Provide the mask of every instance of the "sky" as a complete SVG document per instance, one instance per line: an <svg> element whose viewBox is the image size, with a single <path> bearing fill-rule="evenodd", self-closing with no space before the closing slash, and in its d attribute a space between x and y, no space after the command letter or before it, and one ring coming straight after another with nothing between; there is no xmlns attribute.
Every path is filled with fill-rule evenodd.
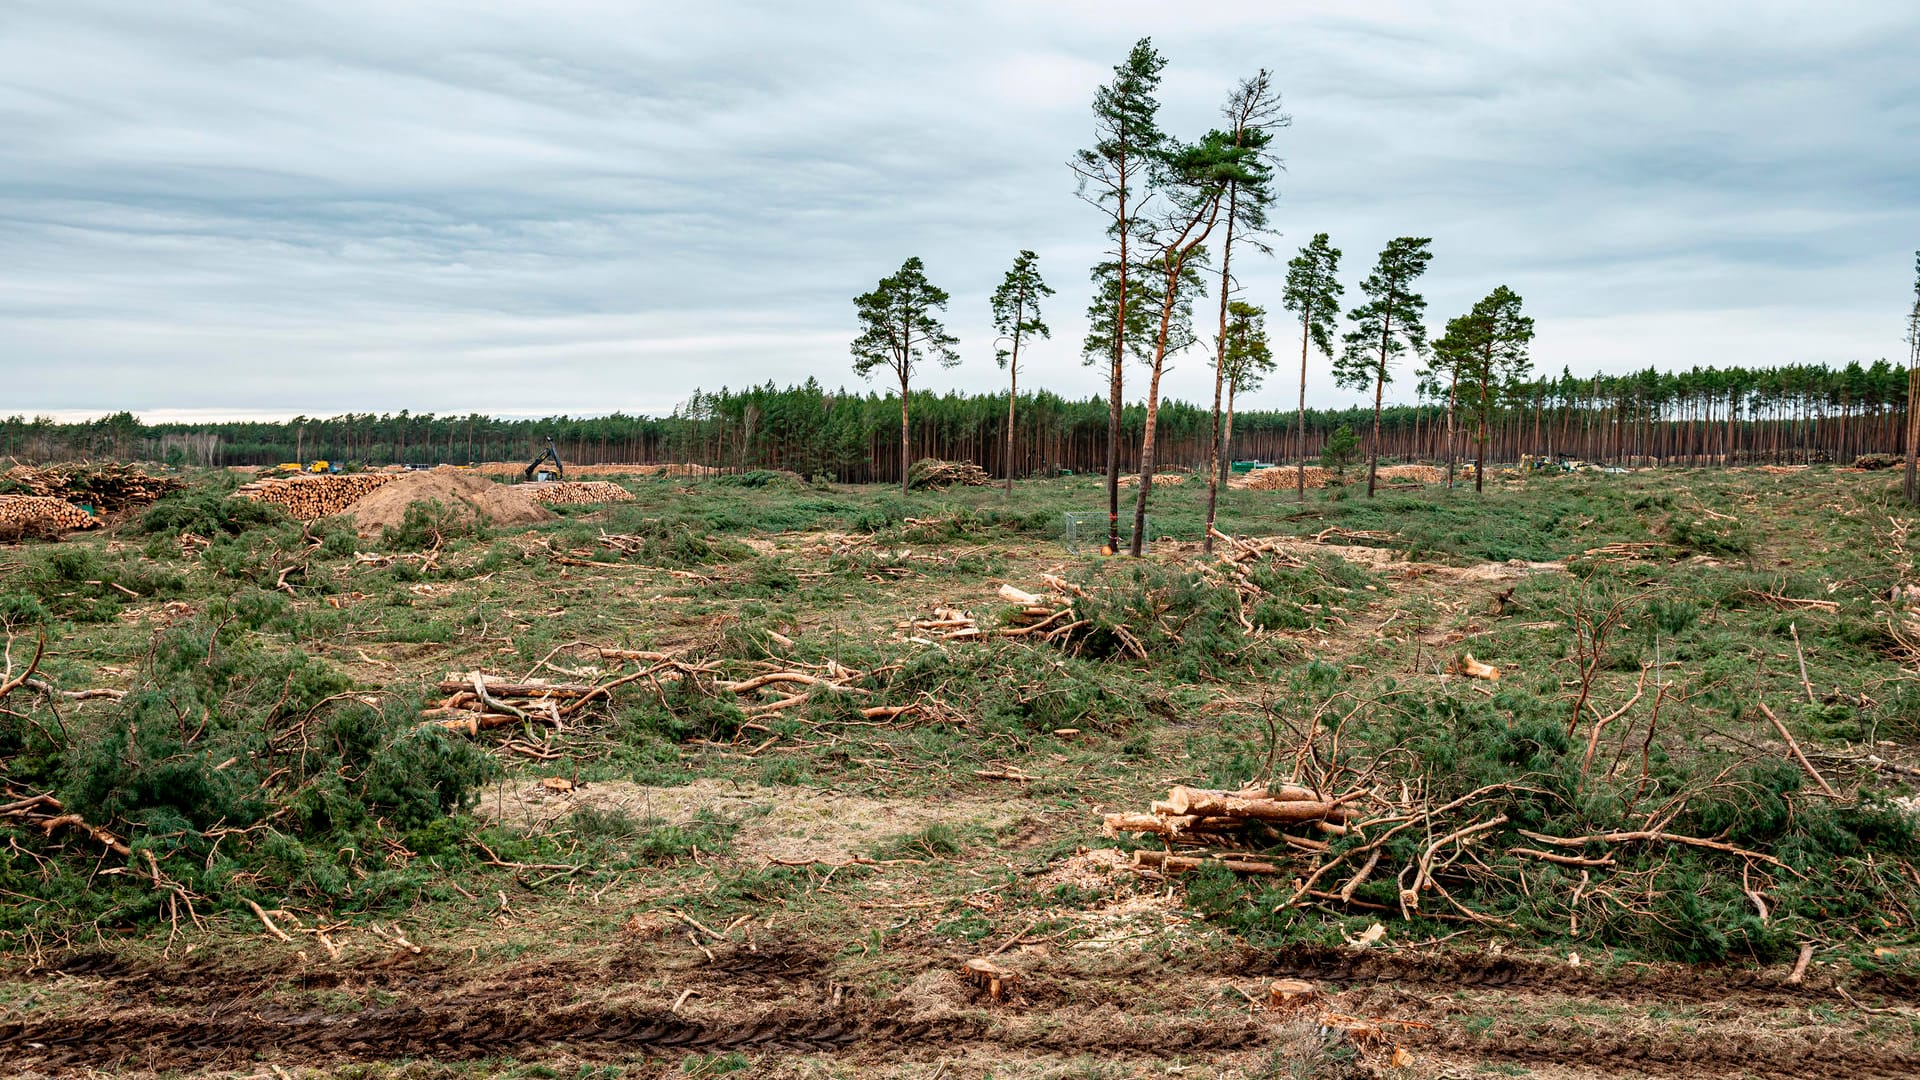
<svg viewBox="0 0 1920 1080"><path fill-rule="evenodd" d="M952 299L946 317L964 362L920 376L930 390L1002 390L987 299L1019 249L1032 248L1056 294L1045 312L1054 334L1025 355L1021 383L1079 397L1103 393L1104 376L1080 363L1091 267L1106 247L1101 214L1077 198L1067 159L1094 139L1090 101L1135 40L1148 35L1167 59L1160 120L1177 137L1202 136L1237 80L1269 68L1293 122L1274 142L1283 164L1272 257L1236 256L1239 297L1267 307L1281 372L1242 406L1286 408L1295 400L1300 336L1279 304L1287 257L1322 230L1341 248L1349 302L1382 245L1399 235L1432 237L1433 262L1422 283L1432 332L1501 283L1519 291L1537 322L1534 366L1554 373L1901 358L1920 232L1920 4L1874 3L1140 3L1127 0L751 3L222 0L0 0L0 412L82 418L127 408L152 421L391 411L525 415L669 412L695 389L804 381L866 390L850 363L854 297L914 255ZM1163 392L1197 402L1211 395L1207 358L1198 349L1174 359ZM1316 406L1351 403L1316 356L1307 395ZM1389 394L1412 395L1412 363Z"/></svg>

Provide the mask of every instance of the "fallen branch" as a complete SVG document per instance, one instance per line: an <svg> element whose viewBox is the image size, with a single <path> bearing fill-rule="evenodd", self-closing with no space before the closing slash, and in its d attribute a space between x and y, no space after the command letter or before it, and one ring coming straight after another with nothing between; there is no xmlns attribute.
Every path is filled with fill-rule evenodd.
<svg viewBox="0 0 1920 1080"><path fill-rule="evenodd" d="M1837 799L1841 797L1818 771L1807 758L1796 741L1783 724L1764 702L1757 702L1758 707L1786 743L1792 756L1809 776L1815 781L1828 796Z"/></svg>

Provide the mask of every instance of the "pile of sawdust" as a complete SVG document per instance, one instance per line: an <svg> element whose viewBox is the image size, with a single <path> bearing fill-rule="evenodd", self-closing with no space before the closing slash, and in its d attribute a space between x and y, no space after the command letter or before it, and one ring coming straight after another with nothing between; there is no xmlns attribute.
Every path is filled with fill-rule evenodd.
<svg viewBox="0 0 1920 1080"><path fill-rule="evenodd" d="M417 502L437 502L467 519L482 518L495 525L527 524L551 520L554 515L525 493L469 472L444 467L407 474L390 482L350 505L344 513L353 517L360 532L367 536L401 523L409 506Z"/></svg>

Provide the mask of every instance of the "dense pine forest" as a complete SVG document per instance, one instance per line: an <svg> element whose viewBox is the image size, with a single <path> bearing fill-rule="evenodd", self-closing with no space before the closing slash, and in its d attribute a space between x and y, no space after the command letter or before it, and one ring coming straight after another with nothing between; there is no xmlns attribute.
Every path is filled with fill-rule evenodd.
<svg viewBox="0 0 1920 1080"><path fill-rule="evenodd" d="M897 481L898 396L825 389L811 380L802 386L700 392L666 418L625 415L508 420L475 415L355 414L274 422L144 424L127 412L80 424L13 417L0 422L0 454L28 462L106 456L206 465L254 465L320 458L351 463L453 463L530 457L550 436L570 463L691 462L731 469L781 469L848 482ZM1883 360L1870 365L1714 369L1578 378L1570 374L1516 384L1503 395L1488 430L1488 459L1511 462L1523 454L1565 454L1597 462L1689 465L1752 462L1849 461L1858 454L1902 451L1907 372ZM1017 414L1015 475L1100 471L1104 465L1109 405L1103 398L1072 400L1041 390L1021 395ZM977 461L999 476L1006 468L1007 395L913 392L913 455ZM1387 407L1382 414L1382 455L1404 459L1443 460L1449 454L1444 399ZM1279 462L1297 457L1294 409L1252 408L1232 417L1232 457ZM1200 406L1169 400L1158 412L1161 463L1189 469L1205 461L1211 413ZM1369 408L1306 411L1306 455L1318 457L1328 435L1345 425L1358 432L1371 420ZM1123 412L1124 446L1138 448L1146 410L1137 403ZM1454 440L1458 456L1471 459L1472 431L1461 430Z"/></svg>

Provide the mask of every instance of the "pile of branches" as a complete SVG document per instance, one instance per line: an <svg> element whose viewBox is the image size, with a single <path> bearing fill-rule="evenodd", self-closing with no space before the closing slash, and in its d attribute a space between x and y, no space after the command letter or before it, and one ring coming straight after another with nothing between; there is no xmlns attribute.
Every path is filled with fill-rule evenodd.
<svg viewBox="0 0 1920 1080"><path fill-rule="evenodd" d="M1487 705L1469 716L1427 712L1406 722L1435 729L1422 739L1394 733L1370 749L1359 717L1369 705L1336 694L1299 726L1270 709L1269 767L1290 779L1231 791L1176 786L1144 812L1105 814L1104 830L1151 840L1132 860L1137 873L1170 876L1208 869L1241 877L1254 905L1233 917L1263 919L1306 907L1379 919L1428 920L1642 943L1685 959L1724 957L1735 945L1755 956L1778 955L1810 926L1872 912L1878 926L1920 927L1920 907L1909 899L1919 878L1920 831L1910 814L1828 782L1769 708L1756 706L1782 749L1757 749L1712 765L1660 768L1649 755L1653 737L1629 732L1616 749L1605 746L1628 710L1654 692L1644 684L1629 700L1606 712L1585 697L1563 732L1550 722L1519 721ZM1395 767L1433 756L1449 762L1431 773ZM1280 738L1290 728L1299 738L1290 748Z"/></svg>
<svg viewBox="0 0 1920 1080"><path fill-rule="evenodd" d="M184 489L184 482L176 478L149 475L136 466L113 463L80 463L60 464L37 468L23 465L12 468L4 476L10 485L31 494L91 506L101 512L112 512L126 507L147 505L167 494Z"/></svg>
<svg viewBox="0 0 1920 1080"><path fill-rule="evenodd" d="M997 596L1016 607L1006 615L1005 626L982 627L972 614L959 609L937 605L928 617L910 619L896 624L896 628L906 632L910 642L930 645L936 640L979 640L987 638L1030 638L1062 645L1070 644L1093 624L1091 620L1076 616L1076 601L1090 598L1085 590L1052 574L1041 575L1048 591L1043 593L1029 592L1009 584L1000 585ZM1111 628L1124 639L1126 652L1144 660L1147 651L1124 625Z"/></svg>
<svg viewBox="0 0 1920 1080"><path fill-rule="evenodd" d="M721 661L694 662L666 652L593 647L603 659L639 663L639 669L589 682L557 682L539 678L489 675L479 671L448 675L436 688L446 696L421 714L428 723L472 737L485 730L506 728L566 731L596 702L610 702L615 691L638 683L663 696L666 687L688 688L705 697L730 700L739 706L748 730L766 730L754 723L806 703L815 691L846 695L850 699L870 698L872 690L856 685L870 675L831 660L819 665L787 660L747 661L744 672ZM864 720L892 720L919 709L917 705L862 706L856 710ZM540 758L559 756L543 745L526 746L510 740L507 749ZM560 650L585 643L557 648L535 668L547 667Z"/></svg>
<svg viewBox="0 0 1920 1080"><path fill-rule="evenodd" d="M909 470L908 487L915 489L942 489L953 486L990 486L993 482L992 477L982 468L973 462L954 462L925 458L914 463Z"/></svg>

